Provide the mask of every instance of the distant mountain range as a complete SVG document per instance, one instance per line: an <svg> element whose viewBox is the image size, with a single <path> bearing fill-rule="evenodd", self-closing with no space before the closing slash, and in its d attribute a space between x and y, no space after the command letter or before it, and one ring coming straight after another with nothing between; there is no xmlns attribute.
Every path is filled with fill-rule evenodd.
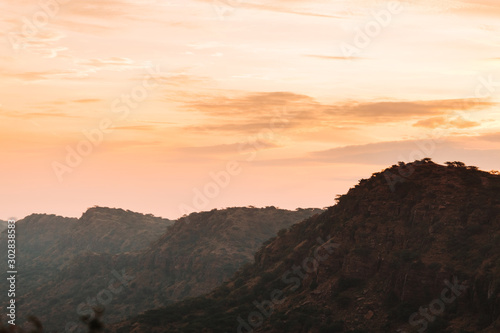
<svg viewBox="0 0 500 333"><path fill-rule="evenodd" d="M143 249L165 232L167 228L173 221L123 210L97 207L89 209L80 219L43 214L34 214L16 222L17 261L19 262L19 280L25 286L24 290L29 290L53 280L55 276L75 259L81 255L89 253L101 253L110 255ZM5 232L0 239L1 244L5 244Z"/></svg>
<svg viewBox="0 0 500 333"><path fill-rule="evenodd" d="M276 235L278 231L323 211L319 209L301 209L290 211L269 207L260 209L244 207L194 213L175 221L118 209L95 207L85 212L80 219L38 214L31 215L17 222L17 233L19 292L17 296L19 314L36 314L49 330L71 327L78 317L91 312L91 308L96 305L105 305L107 322L121 320L146 310L166 305L182 299L207 293L228 279L245 263L252 261L254 253L262 246L263 242ZM119 286L120 277L126 280L126 290ZM6 232L0 238L0 246L4 248ZM6 293L5 284L1 284L0 289L1 294ZM115 282L114 286L109 284L112 278ZM122 290L115 294L109 290Z"/></svg>
<svg viewBox="0 0 500 333"><path fill-rule="evenodd" d="M337 204L321 214L294 225L268 242L256 253L254 262L239 269L229 280L208 294L149 311L112 326L112 331L117 333L192 332L216 333L235 332L297 333L364 332L471 332L500 333L500 176L455 162L443 167L425 159L411 164L400 163L361 181L345 195L339 197ZM165 270L184 264L181 259L178 263L164 263ZM200 239L190 239L189 243L196 247L203 243ZM162 263L153 261L145 264Z"/></svg>

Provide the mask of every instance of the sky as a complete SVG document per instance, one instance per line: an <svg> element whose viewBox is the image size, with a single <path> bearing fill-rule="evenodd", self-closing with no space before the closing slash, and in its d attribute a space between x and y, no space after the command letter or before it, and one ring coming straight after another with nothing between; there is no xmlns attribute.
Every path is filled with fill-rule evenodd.
<svg viewBox="0 0 500 333"><path fill-rule="evenodd" d="M360 0L340 1L306 0L84 0L0 0L0 151L3 157L0 166L0 219L21 218L35 212L77 217L94 205L121 208L175 219L189 212L248 205L287 208L332 206L336 195L344 193L359 180L400 161L409 162L429 156L437 163L459 160L487 171L499 169L500 155L500 5L497 0L390 1Z"/></svg>

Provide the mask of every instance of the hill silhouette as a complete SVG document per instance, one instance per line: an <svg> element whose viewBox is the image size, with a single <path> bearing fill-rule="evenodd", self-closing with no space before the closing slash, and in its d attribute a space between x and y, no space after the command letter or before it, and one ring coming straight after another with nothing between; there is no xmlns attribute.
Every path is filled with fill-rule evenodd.
<svg viewBox="0 0 500 333"><path fill-rule="evenodd" d="M500 332L500 176L455 162L442 166L425 159L406 164L400 163L362 180L346 194L338 197L337 203L325 212L294 225L263 246L256 254L254 262L241 268L229 281L208 294L149 311L113 326L112 332L206 332L326 333L333 332Z"/></svg>
<svg viewBox="0 0 500 333"><path fill-rule="evenodd" d="M0 233L6 229L7 229L8 222L6 221L0 220Z"/></svg>
<svg viewBox="0 0 500 333"><path fill-rule="evenodd" d="M243 264L251 260L264 241L275 235L280 230L323 211L319 209L299 209L292 211L278 209L274 207L260 208L239 207L191 214L175 222L148 215L117 209L94 207L85 212L80 219L65 218L52 215L32 215L18 222L17 228L19 253L19 293L17 297L19 315L35 314L44 324L45 328L53 330L78 324L78 316L91 314L95 305L106 305L105 322L122 320L131 315L189 297L207 293L227 279ZM111 285L112 278L116 283Z"/></svg>

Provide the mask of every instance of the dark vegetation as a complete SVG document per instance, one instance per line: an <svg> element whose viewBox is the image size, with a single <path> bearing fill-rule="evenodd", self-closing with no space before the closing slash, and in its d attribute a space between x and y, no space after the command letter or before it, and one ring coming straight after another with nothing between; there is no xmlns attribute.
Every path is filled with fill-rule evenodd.
<svg viewBox="0 0 500 333"><path fill-rule="evenodd" d="M21 327L14 325L2 325L0 322L0 333L45 333L42 322L38 318L33 316L28 316L28 322L27 327ZM82 322L86 327L88 333L99 333L104 332L104 325L101 320L104 310L103 308L95 307L94 310L94 314L92 317L88 316L84 316L80 318Z"/></svg>
<svg viewBox="0 0 500 333"><path fill-rule="evenodd" d="M408 325L410 316L440 296L446 281L459 280L467 290L429 324L425 332L499 332L500 322L500 178L496 172L485 172L456 161L439 166L428 159L407 164L400 163L362 180L346 194L336 197L337 204L321 214L279 232L277 237L265 243L255 256L255 262L239 269L230 281L217 288L211 293L147 312L112 327L113 331L121 333L131 332L204 332L209 333L234 332L242 328L240 318L255 332L319 333L324 332L393 332L400 330L416 332L419 326ZM301 266L305 259L313 257L319 245L318 237L341 245L310 273L304 273L298 285L284 281L283 276L295 266ZM282 302L275 303L271 312L268 303L274 290L282 291ZM263 318L248 316L259 310ZM267 304L263 312L258 309L257 305Z"/></svg>
<svg viewBox="0 0 500 333"><path fill-rule="evenodd" d="M500 331L500 177L497 171L486 172L459 162L449 162L442 166L425 159L407 164L402 162L362 180L346 194L336 197L337 204L321 214L317 214L302 222L280 230L277 236L266 242L254 256L254 262L242 265L231 278L209 293L148 311L107 327L114 333L164 332L171 333L214 333L237 332L273 333L388 332L417 332L419 327L408 323L412 315L441 296L446 281L459 281L466 289L427 325L425 332L463 333L472 332L492 333ZM90 332L102 332L103 327L97 315L95 320L85 319ZM41 333L41 323L31 317L33 330L20 332ZM313 257L317 263L312 269L303 263L312 262ZM157 294L162 290L151 289L148 295ZM328 250L328 244L337 244L336 248Z"/></svg>
<svg viewBox="0 0 500 333"><path fill-rule="evenodd" d="M100 296L107 300L109 296L108 282L124 272L131 280L125 285L116 281L119 292L112 294L107 307L106 323L120 321L149 309L173 303L182 299L207 293L230 278L243 264L252 260L254 254L266 240L292 225L322 211L321 209L299 209L292 211L269 206L264 208L236 207L189 214L175 222L148 215L117 209L98 207L91 208L78 219L65 218L52 215L35 214L17 222L16 228L19 253L19 289L16 298L17 311L22 322L28 314L35 314L42 321L47 332L52 332L60 328L60 323L71 321L80 305L90 304L88 300ZM6 284L0 284L0 293L7 295ZM0 235L0 248L6 239L6 233ZM91 311L87 305L83 312Z"/></svg>

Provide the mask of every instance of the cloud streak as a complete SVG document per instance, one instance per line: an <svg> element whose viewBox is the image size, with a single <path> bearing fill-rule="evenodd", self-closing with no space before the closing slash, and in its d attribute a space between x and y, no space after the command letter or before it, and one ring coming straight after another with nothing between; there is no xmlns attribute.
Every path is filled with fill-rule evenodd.
<svg viewBox="0 0 500 333"><path fill-rule="evenodd" d="M441 127L448 128L456 128L461 129L477 127L481 125L481 124L477 122L464 119L460 117L454 117L450 119L449 117L433 117L428 119L420 120L412 126L418 127L431 128L437 128Z"/></svg>
<svg viewBox="0 0 500 333"><path fill-rule="evenodd" d="M289 115L287 119L287 128L344 127L353 127L411 121L415 122L413 126L426 128L441 127L462 129L480 126L478 122L465 120L453 114L459 111L473 112L491 108L496 103L486 99L458 99L415 101L387 101L365 102L348 101L335 104L324 104L307 95L288 92L262 92L230 97L223 96L200 98L195 102L187 102L184 107L189 110L199 112L210 116L212 120L203 125L188 126L187 129L198 131L209 131L252 132L269 126L267 122L281 110L286 110Z"/></svg>

